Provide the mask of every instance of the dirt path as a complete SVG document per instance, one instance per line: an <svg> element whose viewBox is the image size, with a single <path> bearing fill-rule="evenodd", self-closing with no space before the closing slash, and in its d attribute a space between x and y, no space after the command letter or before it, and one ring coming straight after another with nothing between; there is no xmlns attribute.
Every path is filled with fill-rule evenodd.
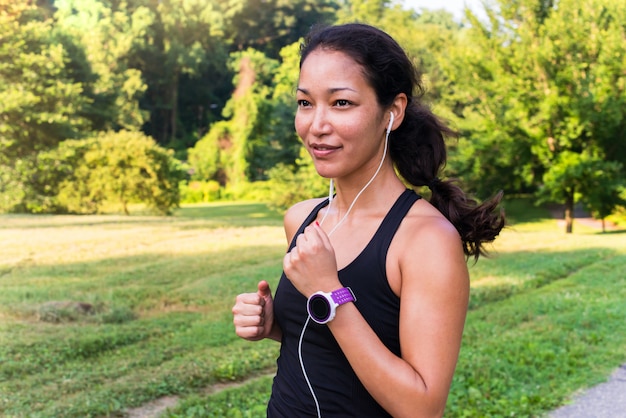
<svg viewBox="0 0 626 418"><path fill-rule="evenodd" d="M167 410L167 408L171 408L176 406L178 402L179 398L175 396L166 396L154 400L139 407L126 410L128 418L155 418Z"/></svg>
<svg viewBox="0 0 626 418"><path fill-rule="evenodd" d="M592 217L581 207L577 205L574 210L573 228L575 229L577 224L580 225L584 225L598 230L602 230L602 221ZM564 208L560 205L551 205L549 208L551 214L556 220L559 227L565 229ZM604 226L606 231L611 231L620 230L619 226L609 221L606 221Z"/></svg>
<svg viewBox="0 0 626 418"><path fill-rule="evenodd" d="M173 408L177 405L180 398L176 396L165 396L154 400L135 408L130 408L126 410L127 418L157 418L169 408ZM225 390L242 386L254 380L274 375L274 371L266 371L265 373L254 375L246 380L226 383L219 383L212 385L204 390L203 393L207 395L217 393Z"/></svg>
<svg viewBox="0 0 626 418"><path fill-rule="evenodd" d="M577 225L583 225L602 231L602 221L595 219L591 217L582 217L578 218L574 218L573 225L574 230ZM620 229L618 226L611 222L605 220L605 231L615 231ZM557 218L557 223L560 228L565 229L565 220Z"/></svg>

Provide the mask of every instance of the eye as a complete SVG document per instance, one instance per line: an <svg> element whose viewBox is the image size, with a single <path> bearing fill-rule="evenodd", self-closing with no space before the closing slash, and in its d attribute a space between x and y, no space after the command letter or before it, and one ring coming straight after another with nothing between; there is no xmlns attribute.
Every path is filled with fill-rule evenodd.
<svg viewBox="0 0 626 418"><path fill-rule="evenodd" d="M335 104L337 107L346 107L352 104L351 103L349 100L342 99L340 99L336 101Z"/></svg>
<svg viewBox="0 0 626 418"><path fill-rule="evenodd" d="M298 100L297 99L297 103L298 107L309 107L311 105L309 101L302 99Z"/></svg>

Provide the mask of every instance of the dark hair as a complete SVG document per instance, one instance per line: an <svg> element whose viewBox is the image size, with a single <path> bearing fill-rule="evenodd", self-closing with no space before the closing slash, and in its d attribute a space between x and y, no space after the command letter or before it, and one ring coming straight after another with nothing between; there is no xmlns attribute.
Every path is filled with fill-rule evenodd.
<svg viewBox="0 0 626 418"><path fill-rule="evenodd" d="M400 175L413 186L428 186L432 193L430 201L455 227L461 236L465 254L477 258L485 253L483 243L493 241L504 226L504 213L495 211L502 197L502 191L481 204L466 195L455 180L439 180L438 175L446 163L445 137L456 137L457 133L451 129L422 102L424 91L421 81L421 75L398 43L386 33L374 27L358 23L314 28L301 46L300 66L312 51L321 48L343 52L360 64L366 78L375 91L379 104L383 107L390 106L398 93L405 93L408 101L403 122L389 137L389 154Z"/></svg>

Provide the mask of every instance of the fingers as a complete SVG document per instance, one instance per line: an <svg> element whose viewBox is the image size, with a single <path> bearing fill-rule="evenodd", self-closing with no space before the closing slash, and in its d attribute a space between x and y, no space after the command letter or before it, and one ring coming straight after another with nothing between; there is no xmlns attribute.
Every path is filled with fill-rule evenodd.
<svg viewBox="0 0 626 418"><path fill-rule="evenodd" d="M233 317L233 322L236 334L240 337L248 339L254 339L263 335L265 322L265 298L256 293L245 293L237 296L235 304L232 309Z"/></svg>
<svg viewBox="0 0 626 418"><path fill-rule="evenodd" d="M317 235L326 248L332 248L332 245L329 237L319 224L319 223L315 222L312 226L311 224L312 229Z"/></svg>
<svg viewBox="0 0 626 418"><path fill-rule="evenodd" d="M326 234L324 232L318 225L313 224L308 226L304 230L304 232L299 235L296 240L296 246L292 250L292 252L296 251L301 254L314 254L326 247L325 242L322 236Z"/></svg>
<svg viewBox="0 0 626 418"><path fill-rule="evenodd" d="M232 309L234 315L249 316L262 316L263 314L265 303L265 299L258 294L254 293L245 293L237 296L235 304Z"/></svg>
<svg viewBox="0 0 626 418"><path fill-rule="evenodd" d="M300 234L296 239L296 245L285 256L283 262L283 266L288 269L293 264L325 253L334 254L333 248L329 238L323 229L316 222L306 227L303 233Z"/></svg>

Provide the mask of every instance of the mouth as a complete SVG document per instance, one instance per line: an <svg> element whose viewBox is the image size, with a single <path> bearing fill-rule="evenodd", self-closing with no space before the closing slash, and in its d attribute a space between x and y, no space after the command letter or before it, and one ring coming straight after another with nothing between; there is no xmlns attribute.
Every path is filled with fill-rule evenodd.
<svg viewBox="0 0 626 418"><path fill-rule="evenodd" d="M310 147L312 153L315 157L320 158L326 157L333 153L334 152L340 149L342 147L336 146L332 146L325 144L311 144Z"/></svg>
<svg viewBox="0 0 626 418"><path fill-rule="evenodd" d="M340 146L333 146L326 144L320 144L314 143L310 145L310 148L317 151L330 151L335 150L341 148Z"/></svg>

